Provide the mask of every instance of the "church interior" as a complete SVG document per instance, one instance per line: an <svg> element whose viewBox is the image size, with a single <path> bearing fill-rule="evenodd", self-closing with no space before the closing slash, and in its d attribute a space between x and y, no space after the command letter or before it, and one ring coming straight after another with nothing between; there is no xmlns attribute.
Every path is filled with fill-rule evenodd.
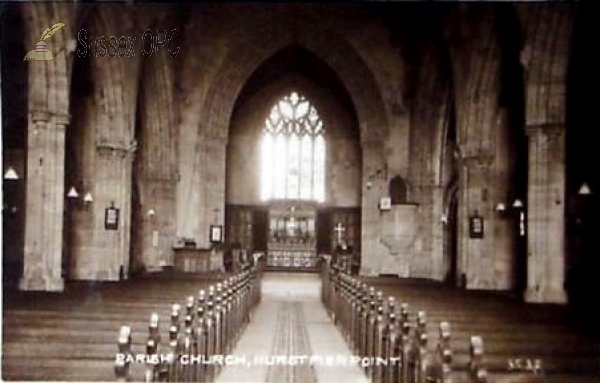
<svg viewBox="0 0 600 383"><path fill-rule="evenodd" d="M448 320L456 346L449 369L472 373L468 336L482 333L491 381L503 382L515 360L542 360L547 382L593 382L600 374L600 229L598 150L594 148L594 91L600 87L600 61L594 51L600 36L600 2L444 2L254 3L68 2L0 3L0 122L2 126L2 378L6 380L116 380L114 362L120 325L133 322L135 347L143 347L151 313L158 312L169 324L170 304L220 281L249 289L240 299L257 304L237 343L238 353L254 353L257 341L273 344L272 354L353 353L352 322L343 311L361 282L410 305L407 317L419 321L421 309L428 313L429 350L435 350L439 323ZM390 377L376 369L274 368L257 371L257 381L371 381L414 382ZM224 368L213 380L244 381L245 372ZM462 377L453 382L483 382Z"/></svg>

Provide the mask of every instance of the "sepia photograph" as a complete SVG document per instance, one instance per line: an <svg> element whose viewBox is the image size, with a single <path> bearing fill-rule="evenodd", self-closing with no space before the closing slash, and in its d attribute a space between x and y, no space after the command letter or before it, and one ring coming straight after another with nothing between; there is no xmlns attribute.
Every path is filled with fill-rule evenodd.
<svg viewBox="0 0 600 383"><path fill-rule="evenodd" d="M2 253L0 380L13 382L394 383L599 383L600 377L600 150L595 149L600 81L600 1L429 1L369 0L301 2L0 0L0 82Z"/></svg>

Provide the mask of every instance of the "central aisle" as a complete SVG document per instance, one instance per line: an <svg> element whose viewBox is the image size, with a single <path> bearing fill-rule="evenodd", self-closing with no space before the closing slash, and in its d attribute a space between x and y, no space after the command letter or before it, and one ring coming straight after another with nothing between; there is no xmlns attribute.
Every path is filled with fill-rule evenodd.
<svg viewBox="0 0 600 383"><path fill-rule="evenodd" d="M216 381L225 383L244 382L266 382L270 383L291 382L368 382L361 369L350 360L352 355L341 335L328 316L320 300L321 283L318 274L286 273L264 273L262 284L262 301L254 313L250 323L235 349L234 355L247 363L239 363L225 367ZM276 359L276 356L286 356L286 358Z"/></svg>

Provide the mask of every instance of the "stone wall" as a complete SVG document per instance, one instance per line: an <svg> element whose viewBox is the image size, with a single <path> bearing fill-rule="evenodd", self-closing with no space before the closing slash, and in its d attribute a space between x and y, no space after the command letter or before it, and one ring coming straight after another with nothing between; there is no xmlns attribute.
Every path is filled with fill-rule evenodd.
<svg viewBox="0 0 600 383"><path fill-rule="evenodd" d="M345 5L188 4L180 16L171 6L104 4L79 19L76 5L29 4L23 7L27 45L34 47L38 33L58 17L69 25L53 37L56 51L65 51L50 63L29 63L27 164L24 289L62 289L60 265L63 255L64 180L93 195L93 203L67 207L69 279L116 280L127 276L131 268L157 270L172 263L172 245L180 237L194 238L201 249L209 247L209 225L224 223L225 203L252 204L258 203L257 133L272 102L297 83L318 108L326 124L328 148L327 201L332 206L362 206L362 273L441 279L448 273L448 255L443 236L449 190L457 186L458 274L464 275L468 289L510 289L515 286L515 237L511 220L495 212L496 205L520 198L528 202L528 299L535 301L561 301L564 269L564 125L567 63L573 7L553 5L463 4L445 6L389 4L375 6ZM75 59L67 44L81 27L95 35L138 36L138 56L125 58L96 57ZM177 57L163 55L141 58L141 35L148 28L179 29ZM315 57L305 72L282 66L274 77L255 78L275 55L294 46ZM408 185L408 203L383 212L379 208L380 199L388 195L388 182L398 174ZM120 226L114 231L104 230L104 210L113 203L121 212ZM484 217L486 230L482 239L469 238L468 218L476 213ZM524 184L516 169L526 169L529 162L529 182ZM529 159L522 143L529 143ZM70 164L65 175L65 156Z"/></svg>

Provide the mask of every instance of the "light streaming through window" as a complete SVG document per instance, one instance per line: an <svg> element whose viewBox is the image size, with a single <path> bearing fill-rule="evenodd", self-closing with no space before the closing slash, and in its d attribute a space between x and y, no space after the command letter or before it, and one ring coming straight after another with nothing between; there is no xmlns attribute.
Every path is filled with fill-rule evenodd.
<svg viewBox="0 0 600 383"><path fill-rule="evenodd" d="M262 161L261 184L261 195L263 200L278 199L311 200L323 202L325 195L325 147L323 123L316 110L307 99L295 91L283 98L273 106L264 126L261 147Z"/></svg>

